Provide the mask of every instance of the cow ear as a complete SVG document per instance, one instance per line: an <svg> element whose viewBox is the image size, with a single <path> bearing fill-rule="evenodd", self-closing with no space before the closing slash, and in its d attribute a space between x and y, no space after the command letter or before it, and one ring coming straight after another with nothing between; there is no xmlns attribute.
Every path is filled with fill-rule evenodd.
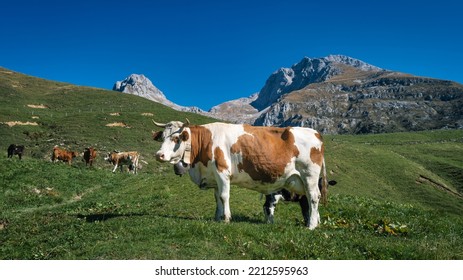
<svg viewBox="0 0 463 280"><path fill-rule="evenodd" d="M187 141L189 138L189 134L188 132L184 130L181 134L180 137L182 141Z"/></svg>
<svg viewBox="0 0 463 280"><path fill-rule="evenodd" d="M154 132L153 130L152 134L153 140L158 141L160 141L162 138L162 133L163 135L162 131Z"/></svg>

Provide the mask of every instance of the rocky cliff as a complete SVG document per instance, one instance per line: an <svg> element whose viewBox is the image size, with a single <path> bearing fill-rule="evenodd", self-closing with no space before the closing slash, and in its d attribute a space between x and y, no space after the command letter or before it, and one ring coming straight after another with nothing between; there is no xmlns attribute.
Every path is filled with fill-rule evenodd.
<svg viewBox="0 0 463 280"><path fill-rule="evenodd" d="M281 68L272 74L267 80L264 86L260 91L257 99L250 104L258 110L262 110L276 102L281 96L290 92L301 89L311 84L318 83L326 81L335 76L342 74L342 70L340 66L345 65L364 71L380 71L381 69L356 59L340 55L331 55L324 58L318 58L312 59L307 57L303 58L300 62L295 64L290 68Z"/></svg>
<svg viewBox="0 0 463 280"><path fill-rule="evenodd" d="M161 90L158 89L148 78L141 74L132 74L123 80L118 81L113 85L113 90L135 95L157 102L173 108L180 111L186 111L196 113L206 113L198 107L187 107L178 105L168 100Z"/></svg>
<svg viewBox="0 0 463 280"><path fill-rule="evenodd" d="M301 126L312 127L325 133L337 134L350 133L373 133L450 128L463 128L463 85L454 82L413 76L395 72L385 71L364 72L345 66L342 73L323 82L314 83L302 89L284 95L257 118L253 124L271 126Z"/></svg>

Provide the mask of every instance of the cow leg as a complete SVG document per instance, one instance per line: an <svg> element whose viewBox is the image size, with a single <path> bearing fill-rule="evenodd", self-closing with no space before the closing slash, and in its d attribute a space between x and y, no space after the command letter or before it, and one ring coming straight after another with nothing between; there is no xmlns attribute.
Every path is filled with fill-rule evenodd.
<svg viewBox="0 0 463 280"><path fill-rule="evenodd" d="M226 175L221 173L217 173L216 177L217 185L217 193L216 195L217 209L220 210L219 206L223 207L221 213L216 211L216 218L217 220L219 214L224 214L219 216L223 217L223 218L226 223L230 222L231 218L231 213L229 204L230 190L230 182Z"/></svg>
<svg viewBox="0 0 463 280"><path fill-rule="evenodd" d="M306 200L307 199L309 206L310 217L309 220L309 224L307 225L311 230L316 228L318 225L320 221L320 217L318 209L320 197L321 195L318 185L319 172L313 172L316 173L306 179L308 190L306 190L307 196Z"/></svg>
<svg viewBox="0 0 463 280"><path fill-rule="evenodd" d="M309 205L308 201L307 196L304 195L300 197L299 202L301 209L302 214L304 219L304 222L305 226L310 227L310 214Z"/></svg>
<svg viewBox="0 0 463 280"><path fill-rule="evenodd" d="M215 216L215 220L218 221L222 220L222 219L224 215L224 210L223 203L220 197L220 193L221 194L218 189L219 188L215 188L214 192L216 203L216 209Z"/></svg>
<svg viewBox="0 0 463 280"><path fill-rule="evenodd" d="M274 223L274 213L275 207L277 202L275 198L275 194L270 194L265 196L266 201L265 202L263 208L264 213L265 217L267 223Z"/></svg>
<svg viewBox="0 0 463 280"><path fill-rule="evenodd" d="M113 170L112 171L114 174L118 166L118 164L116 163Z"/></svg>
<svg viewBox="0 0 463 280"><path fill-rule="evenodd" d="M133 168L134 168L133 173L136 174L138 173L138 161L134 163Z"/></svg>

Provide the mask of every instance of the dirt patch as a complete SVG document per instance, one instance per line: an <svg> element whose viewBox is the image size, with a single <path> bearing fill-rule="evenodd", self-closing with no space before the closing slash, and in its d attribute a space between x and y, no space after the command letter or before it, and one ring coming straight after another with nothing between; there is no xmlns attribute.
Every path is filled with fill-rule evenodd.
<svg viewBox="0 0 463 280"><path fill-rule="evenodd" d="M116 113L110 113L111 116L118 116L122 115L118 112L114 112Z"/></svg>
<svg viewBox="0 0 463 280"><path fill-rule="evenodd" d="M154 114L152 113L143 113L140 115L145 116L154 116Z"/></svg>
<svg viewBox="0 0 463 280"><path fill-rule="evenodd" d="M25 125L38 126L38 123L36 122L27 122L15 121L11 121L9 122L1 122L4 124L9 125L7 126L12 127L18 125Z"/></svg>
<svg viewBox="0 0 463 280"><path fill-rule="evenodd" d="M126 124L122 122L114 122L116 123L110 123L105 125L108 127L120 127L129 128L131 127Z"/></svg>
<svg viewBox="0 0 463 280"><path fill-rule="evenodd" d="M50 108L46 105L42 104L28 104L27 107L28 107L36 109L47 109Z"/></svg>

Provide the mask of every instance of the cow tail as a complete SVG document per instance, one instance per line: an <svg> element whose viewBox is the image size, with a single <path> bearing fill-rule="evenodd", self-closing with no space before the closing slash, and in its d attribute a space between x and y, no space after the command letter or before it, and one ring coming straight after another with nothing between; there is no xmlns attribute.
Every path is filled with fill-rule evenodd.
<svg viewBox="0 0 463 280"><path fill-rule="evenodd" d="M327 204L328 196L328 184L326 170L326 168L325 159L323 155L322 170L322 180L321 197L321 201L324 206L328 205Z"/></svg>

